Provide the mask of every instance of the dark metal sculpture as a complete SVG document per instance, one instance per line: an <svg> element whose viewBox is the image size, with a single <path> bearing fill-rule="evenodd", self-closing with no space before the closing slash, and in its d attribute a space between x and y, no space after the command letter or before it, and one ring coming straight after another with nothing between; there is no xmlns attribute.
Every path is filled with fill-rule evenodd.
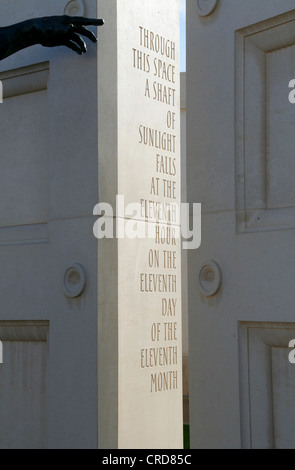
<svg viewBox="0 0 295 470"><path fill-rule="evenodd" d="M71 49L80 55L87 52L87 48L85 42L81 36L85 36L93 42L97 41L95 34L84 26L100 26L104 24L104 20L80 17L65 16L54 16L31 19L9 26L0 28L0 61L18 51L36 44L40 44L46 47L65 46Z"/></svg>

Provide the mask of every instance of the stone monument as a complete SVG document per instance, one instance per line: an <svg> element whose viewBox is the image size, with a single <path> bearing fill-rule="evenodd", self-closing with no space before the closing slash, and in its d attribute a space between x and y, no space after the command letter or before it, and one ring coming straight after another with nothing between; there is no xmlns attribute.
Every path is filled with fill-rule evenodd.
<svg viewBox="0 0 295 470"><path fill-rule="evenodd" d="M31 18L63 14L105 19L105 26L98 31L98 47L91 45L85 57L79 57L66 48L29 47L0 62L0 79L3 85L3 102L0 106L0 122L2 171L0 177L0 280L1 289L0 336L3 353L0 369L0 448L182 448L181 264L179 211L180 195L180 150L179 9L178 0L103 0L37 2L33 0L2 0L1 5L1 27ZM100 238L103 203L114 210L104 217L105 224L113 227L113 237ZM130 207L138 207L135 217Z"/></svg>
<svg viewBox="0 0 295 470"><path fill-rule="evenodd" d="M267 448L294 448L295 400L295 366L289 361L290 345L295 336L293 287L295 274L294 253L295 203L294 180L294 137L295 107L289 100L290 88L295 77L294 2L289 0L283 2L263 0L187 0L187 9L187 188L188 202L202 201L202 245L188 257L188 279L190 386L190 431L191 447L204 449Z"/></svg>
<svg viewBox="0 0 295 470"><path fill-rule="evenodd" d="M123 238L98 241L99 337L99 363L105 372L99 374L99 388L104 394L99 400L99 428L103 435L107 426L111 429L107 434L106 446L159 448L178 448L182 446L182 366L181 337L181 254L180 239L176 235L179 225L176 207L180 202L180 92L179 55L179 1L112 1L101 2L100 16L106 20L99 50L99 83L98 96L99 104L98 121L99 163L98 167L99 187L99 199L116 207L116 195L124 195L125 207L132 203L139 204L138 229L152 236L138 239ZM130 215L122 214L117 206L121 230L127 232Z"/></svg>

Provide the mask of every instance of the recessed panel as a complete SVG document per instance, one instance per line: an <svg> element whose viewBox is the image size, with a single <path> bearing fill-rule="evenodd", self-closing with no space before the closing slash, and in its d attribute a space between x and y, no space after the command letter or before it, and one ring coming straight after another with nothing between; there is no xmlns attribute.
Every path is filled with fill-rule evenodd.
<svg viewBox="0 0 295 470"><path fill-rule="evenodd" d="M252 322L248 323L242 322L240 326L240 377L242 446L246 448L266 449L275 448L294 448L295 404L294 392L295 382L295 365L289 362L289 354L291 350L288 346L291 339L295 339L295 323Z"/></svg>
<svg viewBox="0 0 295 470"><path fill-rule="evenodd" d="M293 179L295 168L294 150L295 146L294 124L295 120L295 106L289 103L289 81L295 78L295 39L294 34L295 10L244 28L236 32L236 114L235 118L236 134L236 194L237 224L240 232L251 231L277 230L295 228L295 193Z"/></svg>
<svg viewBox="0 0 295 470"><path fill-rule="evenodd" d="M289 92L292 91L288 87L289 81L295 77L295 45L294 45L267 54L267 159L268 167L267 204L268 208L274 208L295 206L295 188L294 184L295 164L295 134L294 130L295 120L295 105L290 103L288 99Z"/></svg>
<svg viewBox="0 0 295 470"><path fill-rule="evenodd" d="M0 338L3 346L2 363L0 363L0 389L1 393L0 408L0 449L36 449L45 447L46 411L46 374L48 343L47 345L48 322L4 322L0 321Z"/></svg>
<svg viewBox="0 0 295 470"><path fill-rule="evenodd" d="M271 359L272 367L271 371L272 375L272 384L273 406L274 413L273 417L274 429L274 437L275 447L279 449L295 449L295 435L294 431L295 419L295 396L294 392L295 388L295 367L287 359L291 349L282 347L271 347Z"/></svg>
<svg viewBox="0 0 295 470"><path fill-rule="evenodd" d="M1 73L1 78L3 85L4 100L0 107L0 146L1 160L0 183L0 227L36 224L47 222L48 216L48 148L47 144L48 130L48 109L46 83L48 72L48 66L41 64Z"/></svg>

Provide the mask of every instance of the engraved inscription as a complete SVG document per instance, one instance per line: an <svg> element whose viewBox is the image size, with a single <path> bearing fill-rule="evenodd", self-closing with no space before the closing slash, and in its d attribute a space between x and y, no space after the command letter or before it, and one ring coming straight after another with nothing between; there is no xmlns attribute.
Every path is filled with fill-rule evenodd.
<svg viewBox="0 0 295 470"><path fill-rule="evenodd" d="M150 198L140 198L141 217L148 223L155 223L154 238L150 240L144 259L144 266L138 274L138 292L147 299L154 295L156 300L158 320L152 322L146 336L147 344L143 345L139 352L139 362L142 372L148 374L147 383L150 393L158 393L176 390L180 387L178 372L178 367L181 362L180 340L180 307L181 303L178 299L180 282L178 275L180 264L180 246L177 235L176 226L178 222L178 202L180 193L178 168L180 163L178 125L179 115L177 111L179 93L177 91L178 82L177 49L175 41L141 25L138 28L138 43L132 47L130 64L134 70L142 76L142 94L149 107L154 107L153 103L159 103L165 117L160 128L142 120L138 127L138 140L139 154L142 147L146 149L154 162L153 169L147 176L147 182Z"/></svg>

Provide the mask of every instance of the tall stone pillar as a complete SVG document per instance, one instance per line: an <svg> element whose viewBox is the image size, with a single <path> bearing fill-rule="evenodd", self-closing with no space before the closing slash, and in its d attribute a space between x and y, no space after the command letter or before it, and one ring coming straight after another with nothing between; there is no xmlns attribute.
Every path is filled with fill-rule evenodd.
<svg viewBox="0 0 295 470"><path fill-rule="evenodd" d="M105 19L105 25L100 35L98 57L98 117L98 156L99 202L108 202L116 209L115 218L108 221L115 226L117 238L98 240L98 283L99 415L99 441L103 447L136 448L182 448L182 361L181 338L181 258L179 215L180 191L180 85L179 62L179 0L102 0L97 2L99 15ZM98 219L96 230L103 225Z"/></svg>

